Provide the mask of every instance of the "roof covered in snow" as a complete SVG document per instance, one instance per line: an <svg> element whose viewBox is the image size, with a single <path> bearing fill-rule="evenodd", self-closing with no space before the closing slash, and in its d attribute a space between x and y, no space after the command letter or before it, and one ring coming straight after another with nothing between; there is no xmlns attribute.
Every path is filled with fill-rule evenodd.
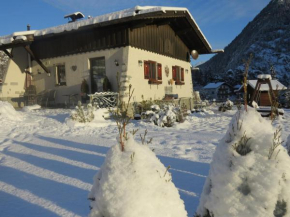
<svg viewBox="0 0 290 217"><path fill-rule="evenodd" d="M226 82L218 82L216 83L210 83L205 86L204 89L215 89L219 87Z"/></svg>
<svg viewBox="0 0 290 217"><path fill-rule="evenodd" d="M200 54L212 53L212 49L209 43L206 38L203 34L196 22L190 13L187 8L175 7L149 6L136 6L136 7L120 11L86 19L61 25L40 30L19 33L17 32L6 36L0 37L0 46L4 44L9 44L13 42L13 34L20 34L24 36L27 34L34 34L35 38L43 36L62 33L81 29L85 27L94 27L110 25L122 22L127 22L131 20L135 20L153 18L172 18L181 16L185 17L192 28L192 31L196 34L200 41L204 48Z"/></svg>
<svg viewBox="0 0 290 217"><path fill-rule="evenodd" d="M277 80L271 80L271 83L273 90L280 90L287 89L287 87L282 84ZM257 81L258 80L248 80L248 84L254 89L255 89ZM260 88L260 91L269 91L269 87L268 84L262 84Z"/></svg>

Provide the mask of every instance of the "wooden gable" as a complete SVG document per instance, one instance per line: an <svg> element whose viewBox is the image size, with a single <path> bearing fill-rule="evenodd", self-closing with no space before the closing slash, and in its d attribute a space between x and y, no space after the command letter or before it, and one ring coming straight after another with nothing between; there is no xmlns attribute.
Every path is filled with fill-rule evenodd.
<svg viewBox="0 0 290 217"><path fill-rule="evenodd" d="M149 25L144 27L136 28L129 31L129 45L138 48L146 50L167 56L175 58L186 61L189 61L189 49L172 29L169 25L164 25L160 26L152 24L154 25Z"/></svg>

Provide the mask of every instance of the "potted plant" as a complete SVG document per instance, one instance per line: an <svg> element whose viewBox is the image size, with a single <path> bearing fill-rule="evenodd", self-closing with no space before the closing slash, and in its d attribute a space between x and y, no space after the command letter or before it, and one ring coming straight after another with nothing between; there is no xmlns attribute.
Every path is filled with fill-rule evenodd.
<svg viewBox="0 0 290 217"><path fill-rule="evenodd" d="M87 94L89 93L89 87L87 82L86 79L83 79L83 80L81 84L81 95L82 103L86 103L87 98L88 98Z"/></svg>
<svg viewBox="0 0 290 217"><path fill-rule="evenodd" d="M111 84L107 76L105 76L103 80L103 91L106 92L111 91Z"/></svg>

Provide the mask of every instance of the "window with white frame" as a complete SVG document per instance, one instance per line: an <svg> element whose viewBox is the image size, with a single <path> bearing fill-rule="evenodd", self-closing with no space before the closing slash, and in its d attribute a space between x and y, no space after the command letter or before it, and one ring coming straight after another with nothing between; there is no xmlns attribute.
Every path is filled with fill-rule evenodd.
<svg viewBox="0 0 290 217"><path fill-rule="evenodd" d="M56 85L63 86L67 85L66 84L66 79L65 66L64 64L60 64L56 66Z"/></svg>

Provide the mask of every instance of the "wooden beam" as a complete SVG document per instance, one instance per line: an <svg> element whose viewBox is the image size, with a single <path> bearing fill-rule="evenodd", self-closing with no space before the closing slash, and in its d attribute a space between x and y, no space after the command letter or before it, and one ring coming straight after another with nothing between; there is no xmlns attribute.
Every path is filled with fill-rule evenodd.
<svg viewBox="0 0 290 217"><path fill-rule="evenodd" d="M30 42L23 42L21 43L16 43L4 44L0 46L0 50L3 50L4 52L4 50L18 47L22 47L23 46L32 43Z"/></svg>
<svg viewBox="0 0 290 217"><path fill-rule="evenodd" d="M50 73L49 69L40 61L41 60L37 58L30 48L29 45L27 45L23 47L25 48L25 49L31 56L43 69L46 73Z"/></svg>
<svg viewBox="0 0 290 217"><path fill-rule="evenodd" d="M4 50L3 50L6 55L10 58L12 59L13 57L12 53L11 53L6 49Z"/></svg>

